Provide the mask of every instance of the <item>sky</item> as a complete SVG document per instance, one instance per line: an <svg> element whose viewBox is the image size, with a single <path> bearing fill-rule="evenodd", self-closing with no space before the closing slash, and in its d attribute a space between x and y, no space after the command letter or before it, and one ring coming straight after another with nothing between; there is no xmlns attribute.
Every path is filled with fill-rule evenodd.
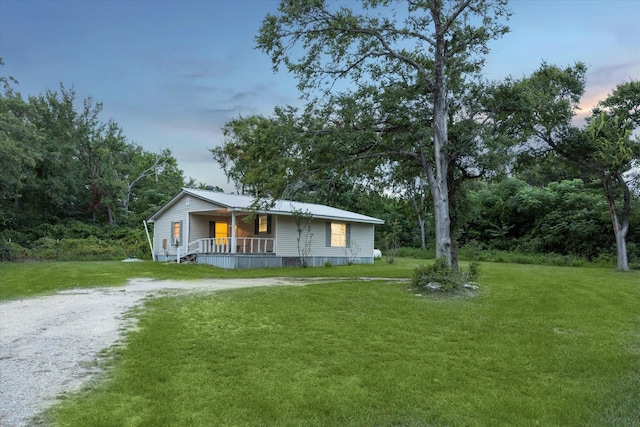
<svg viewBox="0 0 640 427"><path fill-rule="evenodd" d="M0 0L0 54L5 64L0 74L13 77L20 83L14 88L25 97L59 89L61 83L67 88L73 87L80 104L87 96L104 105L101 121L116 120L128 140L153 152L170 149L187 178L232 191L232 187L208 150L223 143L222 127L231 119L258 114L269 116L277 105L301 105L295 79L283 69L274 74L269 56L255 48L255 38L265 15L277 12L277 0ZM501 39L491 42L484 73L488 80L501 80L508 76L519 78L531 74L543 62L563 66L584 62L588 67L586 92L581 103L583 116L620 83L640 78L640 0L511 0L512 18L507 22L512 31ZM347 7L353 0L340 0Z"/></svg>

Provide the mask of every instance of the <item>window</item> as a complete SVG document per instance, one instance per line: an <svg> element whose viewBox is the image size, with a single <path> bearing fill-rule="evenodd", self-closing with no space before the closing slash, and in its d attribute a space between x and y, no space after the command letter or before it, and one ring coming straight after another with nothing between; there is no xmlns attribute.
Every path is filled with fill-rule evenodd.
<svg viewBox="0 0 640 427"><path fill-rule="evenodd" d="M267 215L259 215L258 220L259 220L259 224L258 229L259 233L267 233L268 231L268 220Z"/></svg>
<svg viewBox="0 0 640 427"><path fill-rule="evenodd" d="M331 247L350 247L350 224L345 223L341 222L326 222L326 246Z"/></svg>
<svg viewBox="0 0 640 427"><path fill-rule="evenodd" d="M340 223L331 223L331 247L346 247L346 224Z"/></svg>
<svg viewBox="0 0 640 427"><path fill-rule="evenodd" d="M261 214L256 216L255 221L255 231L254 229L256 235L261 234L272 234L272 215Z"/></svg>
<svg viewBox="0 0 640 427"><path fill-rule="evenodd" d="M175 246L180 245L182 241L182 221L171 222L171 244Z"/></svg>

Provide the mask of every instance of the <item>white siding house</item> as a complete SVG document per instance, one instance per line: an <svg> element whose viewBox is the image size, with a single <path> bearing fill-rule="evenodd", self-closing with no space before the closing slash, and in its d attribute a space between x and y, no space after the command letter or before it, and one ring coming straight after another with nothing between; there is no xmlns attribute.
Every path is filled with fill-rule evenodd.
<svg viewBox="0 0 640 427"><path fill-rule="evenodd" d="M303 262L311 266L323 265L327 262L337 265L352 263L373 263L374 243L374 226L385 221L356 213L321 205L281 200L274 203L268 208L253 208L254 198L246 196L232 195L205 190L183 189L148 220L154 225L153 252L158 261L176 261L187 259L224 268L242 268L275 267L298 265ZM308 227L298 227L304 223L295 218L308 217Z"/></svg>

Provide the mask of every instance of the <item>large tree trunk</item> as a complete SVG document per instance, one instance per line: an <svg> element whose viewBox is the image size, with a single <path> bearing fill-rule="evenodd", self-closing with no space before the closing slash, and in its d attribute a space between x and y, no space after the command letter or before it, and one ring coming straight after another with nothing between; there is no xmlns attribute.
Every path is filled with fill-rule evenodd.
<svg viewBox="0 0 640 427"><path fill-rule="evenodd" d="M616 239L617 257L617 269L620 271L629 271L628 259L626 245L626 235L628 228L623 227L621 228L619 227L615 235Z"/></svg>
<svg viewBox="0 0 640 427"><path fill-rule="evenodd" d="M429 185L434 204L435 234L435 251L436 258L445 257L449 266L453 266L452 246L450 228L450 219L448 193L446 175L444 180L436 173L435 175L432 167L428 167L427 170Z"/></svg>
<svg viewBox="0 0 640 427"><path fill-rule="evenodd" d="M448 171L449 157L447 147L448 143L447 84L445 69L446 65L444 31L443 24L440 19L440 14L442 7L441 2L436 2L432 11L436 32L434 71L433 86L433 112L432 125L435 172L431 168L432 175L429 179L430 188L434 204L436 252L436 258L444 257L449 266L453 266L452 242L450 228L450 221L448 181Z"/></svg>
<svg viewBox="0 0 640 427"><path fill-rule="evenodd" d="M444 185L434 185L432 191L432 195L434 203L435 229L435 241L436 258L445 257L448 265L452 266L452 247L450 231L450 222L448 196L445 181ZM436 175L436 181L439 179Z"/></svg>
<svg viewBox="0 0 640 427"><path fill-rule="evenodd" d="M629 227L630 205L630 192L626 183L620 174L608 174L603 177L603 186L608 205L614 231L617 253L617 270L622 271L629 271L628 258L626 244L626 237ZM612 184L613 178L618 183L623 191L624 205L620 216L617 211L613 193Z"/></svg>

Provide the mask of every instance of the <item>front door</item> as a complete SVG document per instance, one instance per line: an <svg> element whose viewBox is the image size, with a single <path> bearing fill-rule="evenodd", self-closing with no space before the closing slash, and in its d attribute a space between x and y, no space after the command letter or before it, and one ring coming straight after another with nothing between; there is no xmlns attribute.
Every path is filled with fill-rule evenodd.
<svg viewBox="0 0 640 427"><path fill-rule="evenodd" d="M230 236L228 234L229 230L229 226L227 222L217 221L209 221L209 238L226 238Z"/></svg>

